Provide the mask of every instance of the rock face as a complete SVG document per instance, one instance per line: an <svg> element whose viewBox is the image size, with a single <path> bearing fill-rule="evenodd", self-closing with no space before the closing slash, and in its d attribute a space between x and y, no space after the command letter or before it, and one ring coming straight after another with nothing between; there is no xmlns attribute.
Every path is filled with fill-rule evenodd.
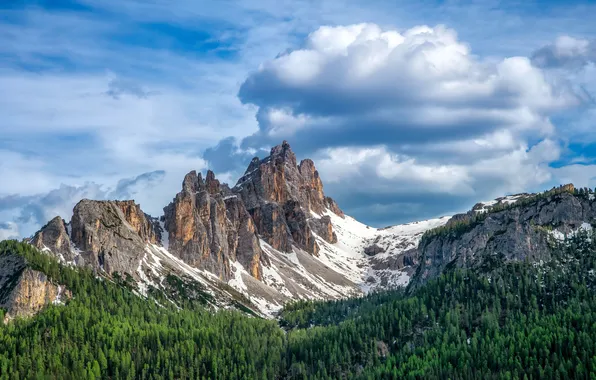
<svg viewBox="0 0 596 380"><path fill-rule="evenodd" d="M7 310L4 320L4 324L17 317L29 317L35 315L44 308L48 304L61 302L72 297L71 292L63 286L52 283L44 273L31 269L23 257L15 254L6 254L0 256L0 307Z"/></svg>
<svg viewBox="0 0 596 380"><path fill-rule="evenodd" d="M337 243L338 239L336 234L333 230L333 226L331 220L331 218L327 215L320 218L311 218L309 221L310 226L315 233L321 237L326 241L332 244Z"/></svg>
<svg viewBox="0 0 596 380"><path fill-rule="evenodd" d="M139 236L143 240L154 244L159 242L161 238L161 231L157 228L156 223L151 217L143 212L138 204L131 200L125 201L116 201L114 202L120 209L124 215L126 221Z"/></svg>
<svg viewBox="0 0 596 380"><path fill-rule="evenodd" d="M241 263L243 267L247 269L252 276L258 280L262 280L262 264L269 266L269 261L267 257L261 249L260 243L258 237L256 227L250 215L241 200L235 196L228 196L225 200L226 211L229 223L227 233L228 239L228 243L232 257Z"/></svg>
<svg viewBox="0 0 596 380"><path fill-rule="evenodd" d="M36 233L30 243L42 251L49 250L59 258L63 262L74 262L76 254L71 245L69 236L67 232L67 226L65 222L61 217L57 216L40 229L41 230Z"/></svg>
<svg viewBox="0 0 596 380"><path fill-rule="evenodd" d="M209 304L219 306L241 302L268 315L290 298L340 298L350 294L362 294L359 287L361 272L366 270L362 252L364 241L375 229L367 227L344 215L334 200L324 194L322 180L312 160L306 159L299 162L286 141L271 149L269 157L252 159L244 175L233 189L219 182L212 171L202 174L192 171L185 176L181 190L164 209L164 215L157 220L144 213L134 201L98 201L84 200L75 206L71 221L67 224L60 218L55 218L40 230L30 242L38 248L54 255L67 264L91 267L100 275L129 274L136 284L139 294L147 296L156 288L168 293L175 290L168 281L175 275L190 287L200 287L199 295ZM212 295L221 296L222 302L213 301Z"/></svg>
<svg viewBox="0 0 596 380"><path fill-rule="evenodd" d="M384 251L386 250L376 244L372 244L374 245L369 246L364 249L364 253L369 256L374 256L380 253L386 252Z"/></svg>
<svg viewBox="0 0 596 380"><path fill-rule="evenodd" d="M240 196L254 220L258 231L265 241L275 249L289 252L293 244L314 255L318 255L319 247L313 233L309 220L313 218L312 214L321 215L328 209L343 217L343 214L335 202L324 195L322 182L312 160L307 159L297 164L296 157L288 144L285 140L282 144L271 149L270 155L262 160L255 157L232 191ZM327 222L327 231L315 222L316 228L323 233L325 239L333 242L333 233L331 225Z"/></svg>
<svg viewBox="0 0 596 380"><path fill-rule="evenodd" d="M141 211L139 206L132 201L102 201L82 200L74 208L71 223L71 240L80 252L79 265L88 265L97 270L101 269L110 275L116 272L129 274L136 278L136 271L145 253L145 244L156 240L156 233L151 229L152 224Z"/></svg>
<svg viewBox="0 0 596 380"><path fill-rule="evenodd" d="M230 191L222 187L212 171L208 171L204 181L202 175L192 171L185 176L182 190L168 206L164 208L165 220L164 225L169 237L169 251L191 265L214 273L222 280L229 280L232 275L230 263L238 259L256 279L261 278L261 261L265 259L258 240L257 230L244 205L235 195L226 195Z"/></svg>
<svg viewBox="0 0 596 380"><path fill-rule="evenodd" d="M344 213L339 207L335 200L330 197L325 196L327 197L324 198L325 205L327 208L337 215L343 218L345 217Z"/></svg>
<svg viewBox="0 0 596 380"><path fill-rule="evenodd" d="M466 267L485 267L492 260L527 260L534 262L550 258L552 240L568 234L574 233L580 229L592 230L592 223L596 223L596 203L593 199L593 195L573 195L573 188L567 188L564 192L544 197L540 197L529 203L500 211L490 212L481 221L457 230L453 229L443 233L434 235L422 240L419 247L420 267L414 279L415 284L421 284L439 275L447 266ZM459 216L445 226L453 228L466 218Z"/></svg>

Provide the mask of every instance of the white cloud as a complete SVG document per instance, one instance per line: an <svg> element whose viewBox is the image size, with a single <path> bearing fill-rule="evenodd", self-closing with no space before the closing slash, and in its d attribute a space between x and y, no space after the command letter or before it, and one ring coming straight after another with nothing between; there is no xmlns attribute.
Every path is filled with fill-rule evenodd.
<svg viewBox="0 0 596 380"><path fill-rule="evenodd" d="M458 140L506 130L547 136L553 129L548 116L556 111L579 103L573 93L553 88L540 70L532 66L529 59L521 57L508 58L496 63L481 60L474 56L467 45L458 40L455 31L441 26L433 28L425 26L416 27L400 33L395 30L384 30L373 24L359 24L347 26L322 27L309 35L302 49L292 51L265 63L245 81L240 90L241 99L260 108L259 115L276 115L283 111L284 120L260 117L260 132L248 140L247 147L284 138L290 139L302 133L315 140L331 130L348 135L355 144L362 132L378 143L400 139L402 143L423 138L438 141ZM340 136L338 144L346 143ZM282 129L280 123L291 126ZM330 144L329 138L323 144Z"/></svg>
<svg viewBox="0 0 596 380"><path fill-rule="evenodd" d="M330 183L344 183L345 192L364 182L369 193L406 194L417 192L476 197L498 196L504 193L532 189L556 180L548 164L559 159L561 149L550 116L557 112L580 104L575 95L564 87L557 87L524 56L486 61L474 55L467 44L459 40L454 30L443 27L419 26L400 32L369 23L345 26L322 27L309 35L301 49L289 52L265 63L245 81L240 92L241 100L259 106L260 132L244 140L244 147L255 146L285 138L300 149L313 151L323 177ZM277 120L263 115L282 114Z"/></svg>
<svg viewBox="0 0 596 380"><path fill-rule="evenodd" d="M416 158L392 153L382 146L373 148L333 148L322 151L316 161L318 169L328 185L337 183L348 189L352 189L356 186L371 193L387 192L391 194L401 194L415 192L422 194L434 193L471 196L476 197L487 196L492 197L536 187L548 183L553 177L553 170L547 165L560 157L560 147L552 140L545 140L531 148L522 146L503 155L457 164L426 164L419 162Z"/></svg>
<svg viewBox="0 0 596 380"><path fill-rule="evenodd" d="M466 187L469 180L468 176L463 167L454 165L427 165L418 163L415 158L397 155L390 152L384 147L357 148L350 148L346 147L326 149L316 161L317 167L327 183L364 183L373 191L378 189L373 189L375 183L389 185L384 187L390 191L395 192L411 191L418 188L425 192L443 192L447 193L461 191ZM382 189L381 185L378 190Z"/></svg>
<svg viewBox="0 0 596 380"><path fill-rule="evenodd" d="M227 179L235 179L231 162L242 167L255 154L286 137L301 152L314 152L319 148L353 146L356 133L361 146L386 147L389 168L402 167L393 177L403 177L407 167L422 168L465 166L466 160L487 159L515 151L531 138L539 140L554 133L547 112L567 99L549 91L523 60L511 62L497 70L499 64L473 56L470 45L461 42L451 29L413 28L416 24L448 22L482 56L527 54L527 48L552 38L552 30L566 30L577 35L593 26L591 21L577 16L590 14L590 8L565 6L555 9L541 6L540 16L483 2L461 5L451 2L438 6L420 2L405 2L388 10L386 2L234 0L233 6L198 2L166 3L159 0L83 0L84 4L100 12L45 10L41 7L16 9L5 12L14 22L0 22L0 34L6 37L0 53L4 58L0 68L0 107L3 117L0 121L0 175L11 180L0 182L0 196L15 193L25 196L49 193L61 183L78 188L90 181L112 190L120 179L159 169L166 170L165 180L140 203L154 214L179 190L179 181L188 170L207 166L200 153L226 135L241 139L256 132L255 106L243 106L235 95L248 72L285 50L298 48L301 38L321 25L349 25L342 28L327 27L302 46L309 65L298 65L290 59L280 70L288 83L314 85L316 111L296 108L307 94L294 92L289 104L261 108L256 116L267 132L238 149L242 160L221 156ZM204 47L192 37L195 33L209 36ZM163 26L172 32L146 28L150 24ZM332 94L324 87L323 76L331 83ZM525 67L528 71L520 78L514 74ZM491 90L507 96L491 98ZM411 101L400 108L394 104L405 100ZM339 129L347 124L352 134ZM527 24L533 25L533 33L527 33ZM367 19L375 24L356 24ZM513 73L505 72L514 64ZM387 136L381 143L377 136ZM0 220L10 220L1 213Z"/></svg>

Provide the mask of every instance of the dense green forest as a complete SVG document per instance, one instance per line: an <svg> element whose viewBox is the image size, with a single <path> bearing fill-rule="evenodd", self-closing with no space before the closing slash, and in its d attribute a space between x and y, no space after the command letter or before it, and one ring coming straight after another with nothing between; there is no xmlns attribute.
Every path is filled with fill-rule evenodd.
<svg viewBox="0 0 596 380"><path fill-rule="evenodd" d="M32 266L45 272L55 281L68 286L75 296L64 306L50 306L36 317L26 320L17 320L0 328L0 379L308 379L381 379L412 378L491 379L596 378L596 295L595 291L596 241L585 234L579 234L558 247L552 261L538 265L530 263L503 263L484 273L453 270L420 288L375 294L362 298L333 302L298 302L288 305L282 312L278 321L264 320L233 311L208 312L199 305L189 304L181 311L155 294L155 302L136 296L126 286L95 277L91 272L66 268L27 245L11 241L0 243L0 255L15 251L26 257Z"/></svg>

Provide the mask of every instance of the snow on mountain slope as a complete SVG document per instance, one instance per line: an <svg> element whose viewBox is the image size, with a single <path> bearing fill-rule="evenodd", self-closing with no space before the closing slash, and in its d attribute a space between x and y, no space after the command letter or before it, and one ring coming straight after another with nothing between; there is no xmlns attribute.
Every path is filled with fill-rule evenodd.
<svg viewBox="0 0 596 380"><path fill-rule="evenodd" d="M322 215L311 213L312 218L329 216L338 241L332 244L315 234L320 249L318 256L314 256L296 247L290 252L282 252L273 248L263 240L259 241L263 250L270 260L270 265L263 267L263 277L262 282L255 279L238 263L234 263L235 277L227 283L243 294L266 315L272 315L290 300L305 299L336 299L361 295L369 291L393 288L408 285L414 262L404 261L404 254L415 252L419 240L426 230L445 224L450 217L442 218L379 229L365 225L348 216L342 217L327 209ZM375 244L382 248L383 252L371 257L365 253L366 248Z"/></svg>
<svg viewBox="0 0 596 380"><path fill-rule="evenodd" d="M414 262L403 258L414 251L423 232L446 222L445 218L379 229L368 226L346 215L339 215L327 208L320 214L311 211L308 215L312 219L328 218L338 242L332 243L313 232L319 250L315 255L293 245L290 253L275 249L262 238L257 241L267 258L262 263L262 276L256 279L240 261L230 261L231 275L225 280L208 270L195 267L169 251L170 238L163 223L156 223L158 242L134 240L138 246L132 245L119 253L132 263L119 277L135 280L132 284L140 296L153 298L154 291L158 289L167 300L179 306L188 298L198 300L215 309L236 307L250 310L256 314L272 318L288 301L303 299L337 299L361 295L371 290L392 288L407 285ZM48 225L38 237L38 245L42 251L52 254L64 263L72 265L89 265L94 257L85 252L85 260L68 232L69 226L60 219ZM101 262L94 267L100 277L111 278L113 274ZM52 243L51 231L55 231L63 245L52 244L53 250L44 244L43 235ZM367 249L374 245L380 250L374 257L367 253ZM132 224L123 222L122 227L131 234L135 232ZM111 238L110 231L105 231L104 238ZM62 253L58 247L65 247ZM72 259L68 262L64 255Z"/></svg>
<svg viewBox="0 0 596 380"><path fill-rule="evenodd" d="M445 216L440 218L415 222L378 229L374 237L367 240L366 244L370 245L375 244L382 248L385 251L374 256L377 258L386 258L392 255L398 254L408 250L417 248L420 239L426 231L446 224L450 217Z"/></svg>
<svg viewBox="0 0 596 380"><path fill-rule="evenodd" d="M412 263L404 262L404 254L415 249L424 231L445 224L448 217L379 229L368 226L348 216L342 217L326 209L323 215L311 214L311 218L319 218L325 215L329 216L338 239L337 243L332 244L315 234L320 250L318 256L314 256L296 247L290 252L279 252L261 238L260 243L269 260L269 265L264 265L262 281L257 280L238 262L232 262L233 276L227 283L230 289L222 288L220 280L210 272L193 267L170 253L164 246L148 243L145 255L139 265L139 293L147 297L149 287L169 291L168 275L173 274L198 286L214 300L212 307L227 308L240 294L247 306L260 315L271 317L289 301L301 299L337 299L361 295L369 291L392 288L407 285L412 269ZM375 244L385 251L371 257L365 253L366 248Z"/></svg>
<svg viewBox="0 0 596 380"><path fill-rule="evenodd" d="M496 205L504 204L505 205L515 203L519 200L526 198L534 194L521 193L523 194L518 194L501 197L495 199L490 201L480 202L475 205L472 210L476 212L486 212L490 208Z"/></svg>
<svg viewBox="0 0 596 380"><path fill-rule="evenodd" d="M378 229L374 237L367 239L365 245L369 248L364 252L373 255L368 258L366 280L363 289L370 291L394 288L408 285L417 263L417 247L422 236L426 231L446 224L450 217L444 217Z"/></svg>

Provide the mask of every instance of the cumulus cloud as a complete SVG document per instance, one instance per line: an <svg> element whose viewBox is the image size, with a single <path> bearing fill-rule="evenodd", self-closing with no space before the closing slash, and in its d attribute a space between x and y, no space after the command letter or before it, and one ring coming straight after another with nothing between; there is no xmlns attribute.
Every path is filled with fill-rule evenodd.
<svg viewBox="0 0 596 380"><path fill-rule="evenodd" d="M479 137L505 129L518 134L548 135L553 130L548 117L551 113L577 103L574 93L554 88L527 57L514 57L495 62L483 61L471 53L470 47L459 40L453 30L440 26L434 28L423 26L413 28L401 33L395 30L384 30L373 24L358 24L348 26L322 27L308 36L303 48L291 51L261 65L241 86L239 96L242 102L258 106L259 132L243 141L245 147L275 143L284 137L298 145L312 148L358 144L367 145L391 142L410 143L427 143L433 141L454 141Z"/></svg>
<svg viewBox="0 0 596 380"><path fill-rule="evenodd" d="M584 99L566 83L558 82L527 56L485 60L474 54L470 46L459 39L454 30L441 26L434 27L420 26L403 31L382 28L374 24L356 24L344 26L323 26L309 35L300 48L288 51L262 63L243 83L238 94L242 102L255 107L259 130L238 142L224 141L211 154L211 160L227 161L226 170L231 170L236 158L246 159L236 152L250 149L259 150L287 139L300 157L313 157L324 180L327 191L356 216L372 223L390 222L391 213L383 211L383 206L400 205L393 215L393 221L407 221L401 217L428 217L465 209L479 200L514 192L539 190L557 183L560 179L549 165L559 159L564 145L551 118L561 112L576 108ZM217 150L222 157L214 157Z"/></svg>
<svg viewBox="0 0 596 380"><path fill-rule="evenodd" d="M596 134L593 129L596 122L596 40L577 38L564 35L559 37L552 42L535 51L532 55L533 64L542 68L550 75L567 84L569 88L573 90L577 97L581 102L583 106L573 112L568 112L559 122L559 132L569 140L587 143L596 141Z"/></svg>
<svg viewBox="0 0 596 380"><path fill-rule="evenodd" d="M580 39L564 35L557 38L554 42L543 47L534 52L532 56L532 60L534 64L540 67L551 68L558 68L563 67L577 69L582 68L590 63L596 62L596 40Z"/></svg>
<svg viewBox="0 0 596 380"><path fill-rule="evenodd" d="M392 194L400 194L414 192L430 194L435 193L446 194L473 195L477 193L498 195L503 192L518 191L548 182L552 178L548 163L560 158L560 148L555 141L545 140L530 148L523 146L504 155L487 158L460 164L423 164L417 158L393 153L383 146L368 148L332 148L324 150L317 160L318 168L328 183L359 183L366 184L366 189L371 192L384 192Z"/></svg>

